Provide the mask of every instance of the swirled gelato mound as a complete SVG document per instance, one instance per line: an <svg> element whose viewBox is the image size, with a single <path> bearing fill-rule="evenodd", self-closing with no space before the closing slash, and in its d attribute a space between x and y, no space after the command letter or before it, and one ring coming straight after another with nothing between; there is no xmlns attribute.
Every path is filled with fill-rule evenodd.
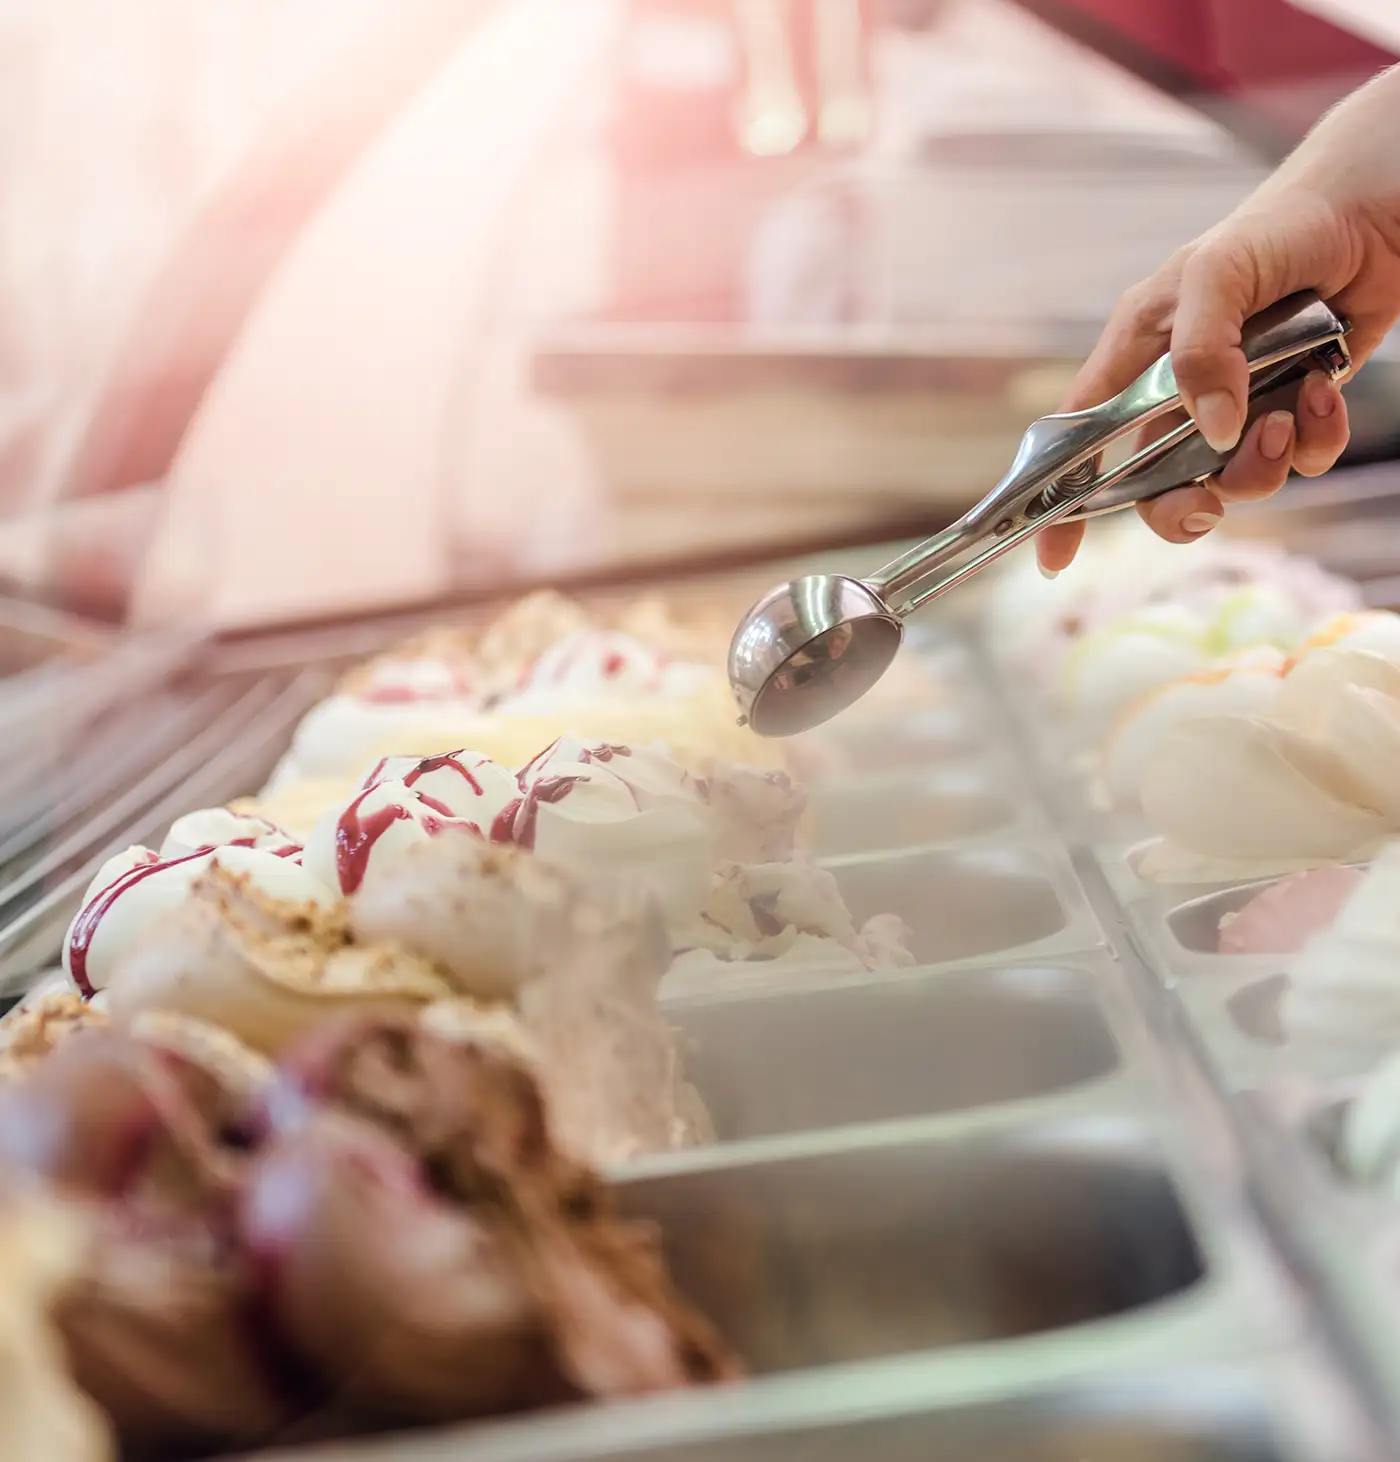
<svg viewBox="0 0 1400 1462"><path fill-rule="evenodd" d="M302 847L280 829L263 819L215 807L176 820L159 851L134 845L106 862L95 876L64 939L63 968L82 995L90 996L106 987L117 964L134 948L154 921L182 904L196 881L215 863L273 897L308 904L327 904L334 901L334 892L302 867Z"/></svg>
<svg viewBox="0 0 1400 1462"><path fill-rule="evenodd" d="M484 773L474 752L430 759L433 765L453 759L472 768L470 787L454 777L426 807L401 760L382 763L343 809L327 813L307 844L306 865L323 880L339 877L341 890L383 902L382 879L391 878L397 900L410 898L406 877L389 873L411 846L422 849L412 867L422 893L414 902L421 928L436 923L430 906L449 907L452 887L467 887L453 867L466 845L441 833L455 827L493 844L516 847L583 884L632 886L657 900L682 963L665 984L667 994L704 982L707 970L720 984L802 969L855 971L913 962L902 946L902 924L891 915L876 917L869 933L855 929L834 880L797 850L796 839L806 800L804 791L782 773L718 764L706 778L688 773L660 746L634 748L567 737L553 743L514 774ZM519 970L519 958L492 954L496 970ZM411 941L410 931L390 934Z"/></svg>
<svg viewBox="0 0 1400 1462"><path fill-rule="evenodd" d="M1289 652L1330 616L1355 610L1361 601L1355 586L1325 573L1314 564L1267 545L1208 540L1184 550L1164 544L1136 525L1090 537L1087 556L1052 583L1041 579L1030 561L1016 563L996 587L990 609L991 643L1011 671L1052 696L1072 721L1098 736L1131 702L1164 683L1219 668L1241 652L1263 647Z"/></svg>
<svg viewBox="0 0 1400 1462"><path fill-rule="evenodd" d="M616 1165L644 1152L710 1140L709 1118L681 1072L674 1034L656 1007L664 976L666 993L910 965L902 920L883 914L856 928L833 879L796 846L806 794L783 773L720 764L706 778L689 773L664 750L560 738L514 773L469 751L381 761L343 806L328 813L301 850L274 829L216 810L181 821L169 860L143 849L97 879L70 932L68 962L121 1022L158 1012L216 1024L257 1050L276 1054L330 1014L413 1016L501 1038L537 1071L562 1145L596 1165ZM99 944L91 932L116 913L121 937ZM238 842L207 849L207 837L236 834Z"/></svg>
<svg viewBox="0 0 1400 1462"><path fill-rule="evenodd" d="M711 863L704 787L661 747L632 747L568 737L555 740L514 773L476 752L456 752L421 760L390 758L379 763L343 806L327 811L308 839L306 864L313 874L347 895L355 894L373 867L395 861L411 844L432 840L447 827L458 826L489 842L525 849L543 863L588 878L600 873L633 881L651 890L669 914L682 918L701 904L708 890Z"/></svg>
<svg viewBox="0 0 1400 1462"><path fill-rule="evenodd" d="M1100 796L1109 806L1132 811L1140 806L1142 780L1164 737L1175 728L1201 715L1218 714L1268 715L1277 700L1287 662L1279 651L1263 649L1245 653L1214 669L1191 673L1153 688L1129 703L1118 715L1100 749L1098 771Z"/></svg>
<svg viewBox="0 0 1400 1462"><path fill-rule="evenodd" d="M525 599L479 636L451 630L433 632L351 672L334 695L307 714L258 802L262 812L303 835L327 807L342 799L367 766L384 757L420 757L467 744L501 765L518 766L539 748L564 735L637 745L663 739L685 767L702 774L718 759L778 765L780 753L738 726L720 655L707 661L677 659L668 647L592 621L578 607L549 594ZM637 626L657 636L664 634L654 616Z"/></svg>
<svg viewBox="0 0 1400 1462"><path fill-rule="evenodd" d="M1364 876L1357 880L1333 920L1318 932L1284 965L1289 980L1281 1005L1282 1025L1298 1050L1363 1070L1400 1045L1400 844L1392 843L1382 850Z"/></svg>
<svg viewBox="0 0 1400 1462"><path fill-rule="evenodd" d="M473 825L432 810L433 832L381 849L357 876L352 898L294 902L266 892L252 876L209 861L174 901L150 909L106 974L103 998L116 1021L172 1015L216 1025L258 1051L275 1053L333 1015L411 1015L438 1007L472 1013L470 1030L507 1030L539 1074L561 1144L582 1159L609 1167L645 1152L709 1140L712 1134L702 1104L682 1076L674 1033L657 1010L656 993L671 956L660 913L644 890L634 894L562 871L520 848L491 843ZM19 1019L2 1060L20 1066L80 1025L102 1017L61 992ZM446 775L437 757L423 779Z"/></svg>
<svg viewBox="0 0 1400 1462"><path fill-rule="evenodd" d="M159 915L118 962L106 987L109 1012L119 1020L144 1012L174 1013L215 1024L257 1049L276 1053L316 1023L336 1014L388 1014L409 1011L453 993L452 986L433 965L399 946L355 940L348 911L339 901L297 903L265 893L251 878L215 862L205 868L175 906Z"/></svg>
<svg viewBox="0 0 1400 1462"><path fill-rule="evenodd" d="M1371 610L1336 614L1325 621L1295 649L1295 656L1300 659L1317 649L1343 649L1364 651L1377 655L1393 664L1400 665L1400 616L1390 611Z"/></svg>
<svg viewBox="0 0 1400 1462"><path fill-rule="evenodd" d="M361 885L372 862L391 860L408 848L456 824L490 840L495 820L505 806L521 794L513 773L479 753L463 750L419 759L412 757L387 757L376 763L344 803L325 814L309 836L303 862L317 879L344 895L353 895Z"/></svg>
<svg viewBox="0 0 1400 1462"><path fill-rule="evenodd" d="M134 1032L83 1032L59 1046L29 1074L0 1090L0 1152L11 1174L74 1208L91 1233L53 1308L75 1380L101 1406L132 1453L184 1454L475 1417L546 1404L633 1395L733 1378L739 1366L715 1331L673 1288L650 1229L619 1217L607 1186L555 1148L531 1073L497 1048L438 1036L407 1019L323 1024L285 1053L276 1071L254 1089ZM95 1445L84 1451L5 1451L24 1460L103 1455Z"/></svg>
<svg viewBox="0 0 1400 1462"><path fill-rule="evenodd" d="M1400 829L1400 668L1368 650L1320 647L1289 667L1266 714L1214 712L1183 718L1156 741L1140 779L1140 802L1150 822L1165 836L1140 862L1144 875L1172 881L1224 881L1276 875L1332 862L1360 862Z"/></svg>
<svg viewBox="0 0 1400 1462"><path fill-rule="evenodd" d="M673 955L666 929L696 926L724 859L777 860L791 857L805 798L782 773L720 766L707 779L691 775L660 748L631 748L567 738L553 743L515 774L471 752L382 761L343 807L324 818L304 850L268 824L215 808L180 820L159 852L136 849L98 875L70 930L64 961L82 993L98 991L117 1021L168 1014L215 1024L259 1051L276 1054L330 1014L413 1015L506 1033L539 1074L561 1144L589 1162L615 1166L642 1153L711 1139L705 1108L682 1076L675 1035L659 1014L656 993ZM101 1018L73 996L59 996L21 1021L3 1059L18 1068L73 1027ZM838 894L825 916L806 915L811 962L828 967L838 937L857 947ZM729 956L767 958L772 949L748 950L745 930L724 936Z"/></svg>

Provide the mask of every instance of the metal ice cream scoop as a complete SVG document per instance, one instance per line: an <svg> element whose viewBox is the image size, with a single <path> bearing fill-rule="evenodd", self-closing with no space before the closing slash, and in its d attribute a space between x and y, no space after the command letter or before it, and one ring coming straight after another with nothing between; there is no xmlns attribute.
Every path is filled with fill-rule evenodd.
<svg viewBox="0 0 1400 1462"><path fill-rule="evenodd" d="M1182 406L1169 355L1164 355L1118 395L1098 407L1041 418L1028 427L1007 476L957 522L865 579L829 574L795 579L764 594L742 620L731 643L727 668L742 716L760 736L788 736L825 722L863 695L885 671L901 645L904 619L1052 522L1082 519L1125 508L1212 475L1230 458L1211 449L1187 417L1110 468L1099 459L1106 448ZM1317 369L1338 380L1351 365L1344 338L1350 325L1312 292L1291 295L1246 322L1241 341L1251 372L1249 420L1266 411L1293 406L1303 377Z"/></svg>

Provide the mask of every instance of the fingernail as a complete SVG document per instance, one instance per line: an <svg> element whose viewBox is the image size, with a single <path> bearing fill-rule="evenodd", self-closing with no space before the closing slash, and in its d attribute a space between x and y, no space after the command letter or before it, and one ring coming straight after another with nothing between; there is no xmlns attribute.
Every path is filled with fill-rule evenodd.
<svg viewBox="0 0 1400 1462"><path fill-rule="evenodd" d="M1292 439L1294 427L1293 415L1286 411L1273 411L1266 416L1260 431L1258 443L1261 455L1271 461L1280 460L1287 450Z"/></svg>
<svg viewBox="0 0 1400 1462"><path fill-rule="evenodd" d="M1060 570L1048 568L1046 565L1037 560L1040 574L1044 579L1053 581L1059 576Z"/></svg>
<svg viewBox="0 0 1400 1462"><path fill-rule="evenodd" d="M1319 418L1329 417L1333 413L1336 404L1335 393L1330 378L1320 370L1309 373L1304 382L1304 397L1307 408L1312 415Z"/></svg>
<svg viewBox="0 0 1400 1462"><path fill-rule="evenodd" d="M1233 449L1239 441L1240 427L1234 399L1227 391L1216 390L1204 393L1195 401L1194 420L1202 435L1215 452L1224 452Z"/></svg>
<svg viewBox="0 0 1400 1462"><path fill-rule="evenodd" d="M1194 536L1200 536L1210 531L1222 521L1223 514L1207 512L1198 512L1186 516L1182 521L1181 527L1185 532Z"/></svg>

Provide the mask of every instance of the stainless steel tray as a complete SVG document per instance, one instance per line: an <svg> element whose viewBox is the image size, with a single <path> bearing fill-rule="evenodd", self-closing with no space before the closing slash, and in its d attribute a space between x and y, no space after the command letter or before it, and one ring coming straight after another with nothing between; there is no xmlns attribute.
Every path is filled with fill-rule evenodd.
<svg viewBox="0 0 1400 1462"><path fill-rule="evenodd" d="M999 684L963 623L933 620L915 640L945 690L928 712L843 732L852 772L814 787L819 850L857 916L892 908L912 925L917 968L674 1000L666 1006L719 1132L716 1146L642 1158L616 1174L629 1210L661 1219L677 1279L740 1346L753 1377L730 1388L277 1454L336 1462L646 1457L673 1462L860 1458L1019 1462L1362 1462L1395 1454L1400 1348L1390 1343L1396 1230L1375 1200L1346 1191L1328 1164L1324 1132L1338 1093L1287 1085L1284 1052L1269 1040L1269 964L1227 969L1199 946L1214 909L1137 883L1129 857L1141 831L1092 811L1078 775L1013 686ZM226 660L179 745L187 769L154 792L116 786L106 815L76 819L37 877L0 889L0 956L30 974L51 957L56 934L102 849L158 833L175 813L254 788L325 678L286 642ZM372 631L356 631L353 647L320 634L311 653L337 660L375 648ZM1194 891L1227 903L1239 891Z"/></svg>

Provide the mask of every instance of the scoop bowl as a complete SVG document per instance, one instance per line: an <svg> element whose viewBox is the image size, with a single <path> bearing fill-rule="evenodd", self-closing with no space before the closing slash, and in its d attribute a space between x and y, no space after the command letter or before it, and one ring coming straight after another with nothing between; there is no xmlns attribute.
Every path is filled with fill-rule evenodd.
<svg viewBox="0 0 1400 1462"><path fill-rule="evenodd" d="M903 636L902 623L875 587L864 581L840 575L813 575L789 581L767 592L743 617L732 641L728 659L729 678L744 722L763 737L788 737L826 722L860 698L882 675L898 652Z"/></svg>

